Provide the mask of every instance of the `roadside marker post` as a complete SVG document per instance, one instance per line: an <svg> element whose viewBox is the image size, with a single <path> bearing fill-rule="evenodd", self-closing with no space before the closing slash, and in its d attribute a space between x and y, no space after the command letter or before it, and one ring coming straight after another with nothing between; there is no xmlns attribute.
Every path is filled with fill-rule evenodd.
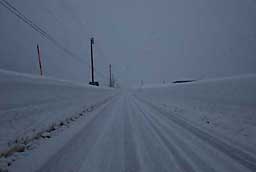
<svg viewBox="0 0 256 172"><path fill-rule="evenodd" d="M37 46L38 59L40 71L40 75L43 76L42 66L41 57L40 49L38 43Z"/></svg>

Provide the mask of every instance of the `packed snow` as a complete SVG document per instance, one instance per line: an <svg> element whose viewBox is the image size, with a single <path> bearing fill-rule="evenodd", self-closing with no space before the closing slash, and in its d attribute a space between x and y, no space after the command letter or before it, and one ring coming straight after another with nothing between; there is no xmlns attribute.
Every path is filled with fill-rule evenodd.
<svg viewBox="0 0 256 172"><path fill-rule="evenodd" d="M6 149L10 143L17 139L28 137L32 134L39 132L56 123L67 118L75 115L85 109L93 105L95 105L103 101L114 94L114 90L101 87L97 88L90 86L86 86L79 83L73 83L62 80L57 80L53 78L48 78L26 74L22 74L3 70L0 70L0 152Z"/></svg>
<svg viewBox="0 0 256 172"><path fill-rule="evenodd" d="M211 130L211 132L216 132L229 139L235 140L242 144L255 150L256 142L256 74L250 74L242 76L229 77L218 79L203 80L189 83L171 84L152 86L145 86L142 88L137 89L136 95L141 98L145 99L167 110L168 112L177 114L185 119L197 124L199 126Z"/></svg>
<svg viewBox="0 0 256 172"><path fill-rule="evenodd" d="M15 161L9 161L13 158L8 156L5 160L12 164L6 168L11 172L53 172L57 171L68 172L73 171L82 172L86 171L95 172L109 172L132 171L153 172L157 171L166 172L172 171L179 172L213 172L217 171L230 172L253 172L256 168L256 154L238 145L234 142L227 141L222 136L206 130L201 126L194 123L176 114L168 112L152 104L147 103L147 100L142 100L142 97L134 96L132 92L123 91L123 93L113 97L112 99L90 113L78 120L72 125L56 135L46 135L43 137L52 137L48 139L42 139L33 144L40 145L33 149L27 149L23 152L17 154Z"/></svg>
<svg viewBox="0 0 256 172"><path fill-rule="evenodd" d="M47 172L60 171L64 172L77 171L148 171L175 171L179 172L188 171L203 172L207 171L248 172L256 170L256 153L255 146L256 120L255 116L256 108L256 97L255 93L256 83L256 75L251 75L187 83L145 87L137 89L118 91L101 87L97 88L53 79L20 74L5 71L1 71L1 122L1 145L4 149L9 141L19 137L24 137L35 131L43 131L38 137L26 143L18 144L9 152L0 158L0 170L32 172ZM65 124L51 125L66 118ZM47 130L43 130L50 126Z"/></svg>

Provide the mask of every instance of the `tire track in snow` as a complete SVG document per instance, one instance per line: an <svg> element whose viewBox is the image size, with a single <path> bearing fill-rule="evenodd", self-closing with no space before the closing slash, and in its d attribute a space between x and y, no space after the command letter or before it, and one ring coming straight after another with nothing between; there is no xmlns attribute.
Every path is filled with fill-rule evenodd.
<svg viewBox="0 0 256 172"><path fill-rule="evenodd" d="M165 112L158 107L147 101L140 99L136 97L136 99L150 107L160 114L166 117L166 119L170 120L176 124L180 126L204 141L215 148L222 152L251 171L253 172L256 171L256 158L248 153L233 146L228 144L220 139L209 134L195 127L191 124L182 119L177 117L177 116L167 114L167 112Z"/></svg>

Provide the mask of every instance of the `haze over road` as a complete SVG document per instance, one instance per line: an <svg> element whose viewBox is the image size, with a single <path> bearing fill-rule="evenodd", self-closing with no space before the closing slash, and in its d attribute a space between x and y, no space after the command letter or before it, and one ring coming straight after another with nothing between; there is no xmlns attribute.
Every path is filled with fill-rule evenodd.
<svg viewBox="0 0 256 172"><path fill-rule="evenodd" d="M256 37L256 0L193 0L104 0L45 0L41 1L29 0L0 0L0 144L0 172L171 172L256 172Z"/></svg>
<svg viewBox="0 0 256 172"><path fill-rule="evenodd" d="M97 113L88 118L82 129L63 147L42 166L37 172L53 172L60 171L64 172L77 171L103 172L140 171L150 172L163 171L206 172L221 171L244 172L256 170L256 159L248 151L242 150L234 145L231 145L222 139L212 135L198 128L179 117L172 114L167 114L153 105L143 101L130 93L126 92L119 95L109 102Z"/></svg>

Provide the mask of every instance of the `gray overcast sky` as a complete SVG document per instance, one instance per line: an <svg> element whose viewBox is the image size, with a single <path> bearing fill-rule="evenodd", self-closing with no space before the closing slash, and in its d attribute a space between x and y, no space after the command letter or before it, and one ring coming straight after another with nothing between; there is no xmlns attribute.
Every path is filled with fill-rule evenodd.
<svg viewBox="0 0 256 172"><path fill-rule="evenodd" d="M0 5L0 68L29 73L38 73L35 46L37 42L41 45L44 67L47 75L76 81L89 82L89 36L95 36L95 57L97 72L97 79L106 82L108 64L112 63L115 76L122 84L138 84L141 79L146 83L158 83L164 81L170 81L182 78L204 78L236 75L256 72L256 1L252 0L146 0L55 0L25 0L21 1L15 0L8 0L18 9L50 34L64 46L81 58L87 59L85 63L71 58L37 33Z"/></svg>

